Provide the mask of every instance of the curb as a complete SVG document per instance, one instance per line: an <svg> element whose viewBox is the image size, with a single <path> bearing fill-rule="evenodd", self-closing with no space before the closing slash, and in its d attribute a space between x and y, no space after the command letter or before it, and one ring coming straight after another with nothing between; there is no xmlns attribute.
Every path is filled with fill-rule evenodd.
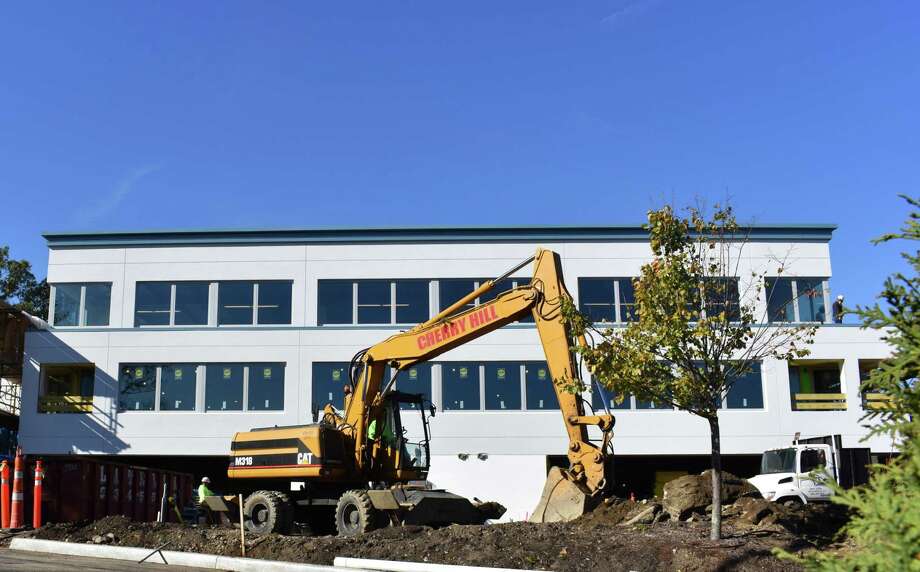
<svg viewBox="0 0 920 572"><path fill-rule="evenodd" d="M341 568L331 566L245 558L163 550L159 554L149 557L146 562L235 572L344 572ZM11 550L122 560L137 562L150 554L155 550L148 548L105 546L35 539L14 538L9 546ZM349 568L349 572L373 572L369 570Z"/></svg>

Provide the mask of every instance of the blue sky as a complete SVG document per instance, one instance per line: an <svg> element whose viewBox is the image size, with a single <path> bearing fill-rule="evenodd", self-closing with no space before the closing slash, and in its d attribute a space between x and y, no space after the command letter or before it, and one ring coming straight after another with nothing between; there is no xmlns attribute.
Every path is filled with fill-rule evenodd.
<svg viewBox="0 0 920 572"><path fill-rule="evenodd" d="M835 291L847 293L849 303L871 301L885 275L900 264L895 246L870 247L869 239L900 224L907 212L897 193L920 195L920 5L910 2L706 3L651 0L598 2L327 3L283 2L25 2L6 5L0 26L0 207L4 212L0 240L44 273L47 257L41 231L179 228L641 223L650 207L731 200L743 221L839 224L832 246Z"/></svg>

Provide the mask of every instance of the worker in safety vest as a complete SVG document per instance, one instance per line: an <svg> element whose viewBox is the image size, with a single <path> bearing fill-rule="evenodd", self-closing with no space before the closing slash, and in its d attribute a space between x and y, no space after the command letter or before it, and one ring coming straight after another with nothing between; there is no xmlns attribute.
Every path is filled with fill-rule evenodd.
<svg viewBox="0 0 920 572"><path fill-rule="evenodd" d="M201 480L201 482L198 488L198 499L199 505L204 503L204 497L211 496L216 496L216 493L211 490L208 486L211 482L208 476L204 476Z"/></svg>

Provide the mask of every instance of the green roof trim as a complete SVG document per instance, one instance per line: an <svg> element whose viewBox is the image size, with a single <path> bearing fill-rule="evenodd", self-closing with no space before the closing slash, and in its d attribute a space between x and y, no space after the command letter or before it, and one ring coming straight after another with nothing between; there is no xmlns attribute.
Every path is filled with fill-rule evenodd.
<svg viewBox="0 0 920 572"><path fill-rule="evenodd" d="M647 231L640 225L610 225L606 226L522 226L476 227L356 228L274 229L208 229L93 232L46 232L42 234L51 248L77 247L138 247L161 246L230 245L311 244L414 243L509 242L565 242L644 241L648 239ZM756 225L746 228L750 240L828 242L837 225L823 224L777 225Z"/></svg>

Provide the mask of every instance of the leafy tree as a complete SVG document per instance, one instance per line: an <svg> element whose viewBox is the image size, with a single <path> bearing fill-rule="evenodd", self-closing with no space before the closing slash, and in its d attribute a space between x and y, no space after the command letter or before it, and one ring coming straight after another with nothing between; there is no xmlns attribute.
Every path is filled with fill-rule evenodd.
<svg viewBox="0 0 920 572"><path fill-rule="evenodd" d="M0 246L0 301L4 302L38 317L47 318L50 290L46 280L38 281L32 273L30 262L23 260L17 260L10 257L8 246Z"/></svg>
<svg viewBox="0 0 920 572"><path fill-rule="evenodd" d="M588 334L596 342L578 350L599 383L615 393L617 400L632 394L638 399L679 408L707 420L710 429L713 503L711 539L721 538L721 449L718 411L731 386L764 358L788 359L804 357L815 332L815 325L762 327L767 315L757 316L757 302L764 287L764 275L746 271L744 291L738 274L747 237L736 221L731 208L716 208L710 219L697 208L687 209L686 217L677 216L670 206L648 213L648 228L653 256L633 282L637 315L625 328L597 328L570 304L563 309L574 335Z"/></svg>
<svg viewBox="0 0 920 572"><path fill-rule="evenodd" d="M901 254L913 271L911 277L899 272L888 278L879 297L885 304L857 308L855 313L862 318L865 327L884 331L883 339L893 348L893 356L881 364L862 385L862 391L886 394L890 399L883 409L869 410L863 419L870 422L870 435L890 435L899 446L900 455L888 465L873 465L869 484L846 491L837 487L832 501L851 508L853 516L843 531L857 544L856 551L813 555L806 562L811 569L884 571L895 570L920 570L920 385L917 380L920 369L920 291L920 251L915 250ZM874 241L880 243L898 239L920 241L920 200L904 197L914 210L900 232L887 234Z"/></svg>

